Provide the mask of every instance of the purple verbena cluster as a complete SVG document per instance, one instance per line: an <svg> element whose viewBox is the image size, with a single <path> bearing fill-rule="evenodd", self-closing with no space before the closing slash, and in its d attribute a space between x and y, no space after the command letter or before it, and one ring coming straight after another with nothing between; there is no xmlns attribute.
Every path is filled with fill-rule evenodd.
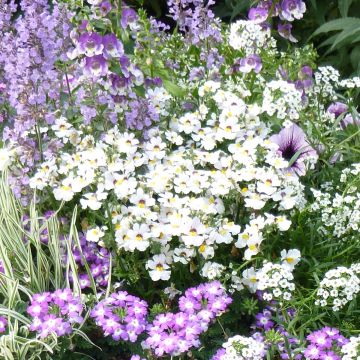
<svg viewBox="0 0 360 360"><path fill-rule="evenodd" d="M102 328L105 336L111 336L116 341L122 340L126 341L135 342L140 334L145 330L147 324L146 319L148 311L147 308L148 306L146 302L136 297L129 294L125 291L120 291L111 295L97 304L92 310L90 315L98 326Z"/></svg>
<svg viewBox="0 0 360 360"><path fill-rule="evenodd" d="M4 333L6 331L7 323L7 319L5 317L1 316L0 317L0 333Z"/></svg>
<svg viewBox="0 0 360 360"><path fill-rule="evenodd" d="M310 342L309 343L304 351L304 355L307 360L341 360L341 348L350 341L339 333L341 332L335 328L325 327L321 329L316 331L315 331L308 335L306 339Z"/></svg>
<svg viewBox="0 0 360 360"><path fill-rule="evenodd" d="M66 288L64 289L59 289L51 293L50 292L46 292L33 295L31 302L27 309L27 313L33 318L30 327L30 331L36 331L40 338L45 338L54 332L57 336L63 336L72 333L73 329L73 324L80 324L83 320L82 313L84 308L80 298L73 295L71 289Z"/></svg>
<svg viewBox="0 0 360 360"><path fill-rule="evenodd" d="M73 249L73 253L74 259L78 266L79 280L81 289L89 288L91 285L90 279L88 273L86 272L84 260L85 259L90 269L91 274L95 282L100 288L105 288L108 284L109 271L110 263L110 255L108 250L100 246L96 243L92 242L86 240L86 236L82 234L79 234L79 238L81 247L81 250L75 247Z"/></svg>
<svg viewBox="0 0 360 360"><path fill-rule="evenodd" d="M190 288L186 291L184 296L180 297L179 302L180 313L166 313L157 315L153 322L147 328L148 337L143 344L143 348L152 349L157 356L162 356L165 354L172 356L176 356L187 351L192 347L196 347L200 346L200 341L199 336L208 329L210 323L218 316L227 309L232 300L226 293L220 282L216 281L208 283L202 284L196 287Z"/></svg>

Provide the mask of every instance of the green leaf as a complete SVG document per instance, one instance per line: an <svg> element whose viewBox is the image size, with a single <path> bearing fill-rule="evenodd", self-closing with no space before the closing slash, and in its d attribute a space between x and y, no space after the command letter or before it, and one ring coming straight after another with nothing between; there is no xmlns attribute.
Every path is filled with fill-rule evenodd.
<svg viewBox="0 0 360 360"><path fill-rule="evenodd" d="M360 26L360 18L348 17L345 18L337 19L328 22L319 27L311 36L312 37L313 37L320 34L327 33L333 31L337 31L351 28L358 27Z"/></svg>
<svg viewBox="0 0 360 360"><path fill-rule="evenodd" d="M178 97L182 97L186 94L186 90L185 90L172 82L169 80L163 80L163 83L166 90L172 95Z"/></svg>
<svg viewBox="0 0 360 360"><path fill-rule="evenodd" d="M353 1L354 0L338 0L338 6L340 13L343 18L347 17L349 9Z"/></svg>
<svg viewBox="0 0 360 360"><path fill-rule="evenodd" d="M348 41L360 34L360 23L359 21L359 26L357 27L352 28L343 30L338 36L334 42L331 47L331 50L333 50L340 47L351 43L351 41Z"/></svg>

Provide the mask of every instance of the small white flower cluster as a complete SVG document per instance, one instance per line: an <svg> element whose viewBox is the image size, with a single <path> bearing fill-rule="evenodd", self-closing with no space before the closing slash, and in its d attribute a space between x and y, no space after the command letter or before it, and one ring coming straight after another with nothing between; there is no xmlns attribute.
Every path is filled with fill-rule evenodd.
<svg viewBox="0 0 360 360"><path fill-rule="evenodd" d="M271 116L276 115L277 118L282 119L286 119L295 120L299 119L299 113L304 107L304 103L302 97L302 93L297 90L294 84L288 82L283 80L274 80L267 83L263 92L263 100L262 107L263 111Z"/></svg>
<svg viewBox="0 0 360 360"><path fill-rule="evenodd" d="M360 88L360 77L352 77L354 78L344 79L339 82L339 86L345 88L351 89L352 88Z"/></svg>
<svg viewBox="0 0 360 360"><path fill-rule="evenodd" d="M241 280L242 284L248 288L250 292L256 292L257 290L261 290L265 291L263 296L265 300L280 299L282 298L288 301L291 297L291 292L296 288L292 282L293 278L292 272L294 268L299 262L301 257L301 252L297 249L291 249L287 251L285 249L281 251L281 264L275 264L265 261L262 268L257 271L252 267L243 271Z"/></svg>
<svg viewBox="0 0 360 360"><path fill-rule="evenodd" d="M266 261L265 261L262 268L258 271L257 275L258 281L257 285L257 289L263 291L263 299L267 301L276 300L282 301L283 300L290 300L292 296L292 293L295 289L295 284L292 282L294 278L291 269L287 266L282 265L284 264L276 264Z"/></svg>
<svg viewBox="0 0 360 360"><path fill-rule="evenodd" d="M229 40L229 45L236 50L240 50L244 51L246 56L254 54L258 54L264 49L270 50L276 48L276 41L271 35L270 29L265 28L261 26L255 22L250 20L239 20L230 26Z"/></svg>
<svg viewBox="0 0 360 360"><path fill-rule="evenodd" d="M225 360L263 360L265 352L265 348L264 343L254 339L254 338L237 335L228 339L222 346L225 350L225 354L221 354L218 359Z"/></svg>
<svg viewBox="0 0 360 360"><path fill-rule="evenodd" d="M349 342L343 346L342 346L341 350L342 356L342 360L360 360L360 336L356 336L358 337L350 337L350 342Z"/></svg>
<svg viewBox="0 0 360 360"><path fill-rule="evenodd" d="M321 281L317 293L317 297L315 304L323 307L327 306L331 306L333 311L338 311L355 297L360 291L360 280L359 276L360 268L360 263L354 264L349 268L342 266L330 270L326 272L324 277Z"/></svg>
<svg viewBox="0 0 360 360"><path fill-rule="evenodd" d="M340 182L346 184L346 191L334 192L334 186L326 186L326 192L324 191L312 189L314 200L309 209L313 212L320 213L323 226L319 230L327 235L330 234L344 241L358 241L358 232L360 228L360 195L357 186L351 185L356 179L360 172L360 164L353 164L352 168L347 168L341 173Z"/></svg>
<svg viewBox="0 0 360 360"><path fill-rule="evenodd" d="M323 67L319 67L317 73L316 71L314 75L315 79L315 84L312 90L315 94L319 94L324 98L329 98L333 100L337 100L336 90L334 90L338 87L340 76L339 71L334 68L330 66L325 66Z"/></svg>

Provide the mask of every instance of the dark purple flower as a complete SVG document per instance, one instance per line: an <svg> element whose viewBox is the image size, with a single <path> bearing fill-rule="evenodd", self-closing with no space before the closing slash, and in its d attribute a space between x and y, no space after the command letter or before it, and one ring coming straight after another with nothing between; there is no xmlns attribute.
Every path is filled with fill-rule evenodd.
<svg viewBox="0 0 360 360"><path fill-rule="evenodd" d="M256 23L260 23L265 22L269 14L268 10L264 8L256 7L258 8L251 8L249 11L248 16L249 20L251 20Z"/></svg>
<svg viewBox="0 0 360 360"><path fill-rule="evenodd" d="M302 18L305 11L306 11L306 7L305 3L301 0L284 0L281 2L280 13L280 18L288 21L292 21L295 19L300 19Z"/></svg>
<svg viewBox="0 0 360 360"><path fill-rule="evenodd" d="M317 155L316 151L310 146L306 138L305 134L301 128L295 124L292 124L290 127L284 128L279 133L270 137L270 141L274 142L279 146L278 150L281 155L285 160L289 161L298 153L297 157L290 166L288 170L293 171L299 175L305 175L305 165L304 160L310 157L316 157Z"/></svg>
<svg viewBox="0 0 360 360"><path fill-rule="evenodd" d="M288 40L295 43L295 42L299 41L292 35L291 30L292 32L292 24L288 23L283 24L279 23L278 26L278 31L279 35Z"/></svg>
<svg viewBox="0 0 360 360"><path fill-rule="evenodd" d="M346 104L339 102L335 102L330 105L327 110L328 112L335 115L335 117L337 117L344 113L348 111L348 107Z"/></svg>
<svg viewBox="0 0 360 360"><path fill-rule="evenodd" d="M250 73L253 69L255 73L259 73L261 71L262 67L262 63L261 59L258 55L254 54L240 60L239 70L244 73Z"/></svg>

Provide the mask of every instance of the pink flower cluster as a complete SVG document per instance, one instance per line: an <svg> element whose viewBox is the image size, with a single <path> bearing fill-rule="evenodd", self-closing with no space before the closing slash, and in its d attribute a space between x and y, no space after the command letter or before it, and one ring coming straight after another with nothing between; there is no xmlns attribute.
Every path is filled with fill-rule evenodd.
<svg viewBox="0 0 360 360"><path fill-rule="evenodd" d="M208 329L210 323L218 316L227 309L232 300L226 293L220 282L215 281L208 283L202 284L197 287L189 288L179 300L179 306L180 312L160 314L154 319L153 323L148 326L147 330L149 337L143 342L143 347L152 349L158 357L167 354L172 356L176 356L187 351L192 347L196 347L200 346L199 336Z"/></svg>
<svg viewBox="0 0 360 360"><path fill-rule="evenodd" d="M45 338L54 332L57 336L69 335L73 330L73 324L82 322L83 318L81 315L83 311L83 307L80 298L74 296L70 288L55 290L53 293L47 292L36 294L32 297L31 305L27 308L27 312L33 319L29 329L32 331L36 331L41 338Z"/></svg>
<svg viewBox="0 0 360 360"><path fill-rule="evenodd" d="M111 336L115 341L122 340L133 342L135 342L140 334L145 330L147 322L146 320L147 314L147 303L137 297L131 295L124 291L120 291L112 294L109 297L99 302L91 312L90 316L95 319L95 323L102 328L105 336Z"/></svg>

